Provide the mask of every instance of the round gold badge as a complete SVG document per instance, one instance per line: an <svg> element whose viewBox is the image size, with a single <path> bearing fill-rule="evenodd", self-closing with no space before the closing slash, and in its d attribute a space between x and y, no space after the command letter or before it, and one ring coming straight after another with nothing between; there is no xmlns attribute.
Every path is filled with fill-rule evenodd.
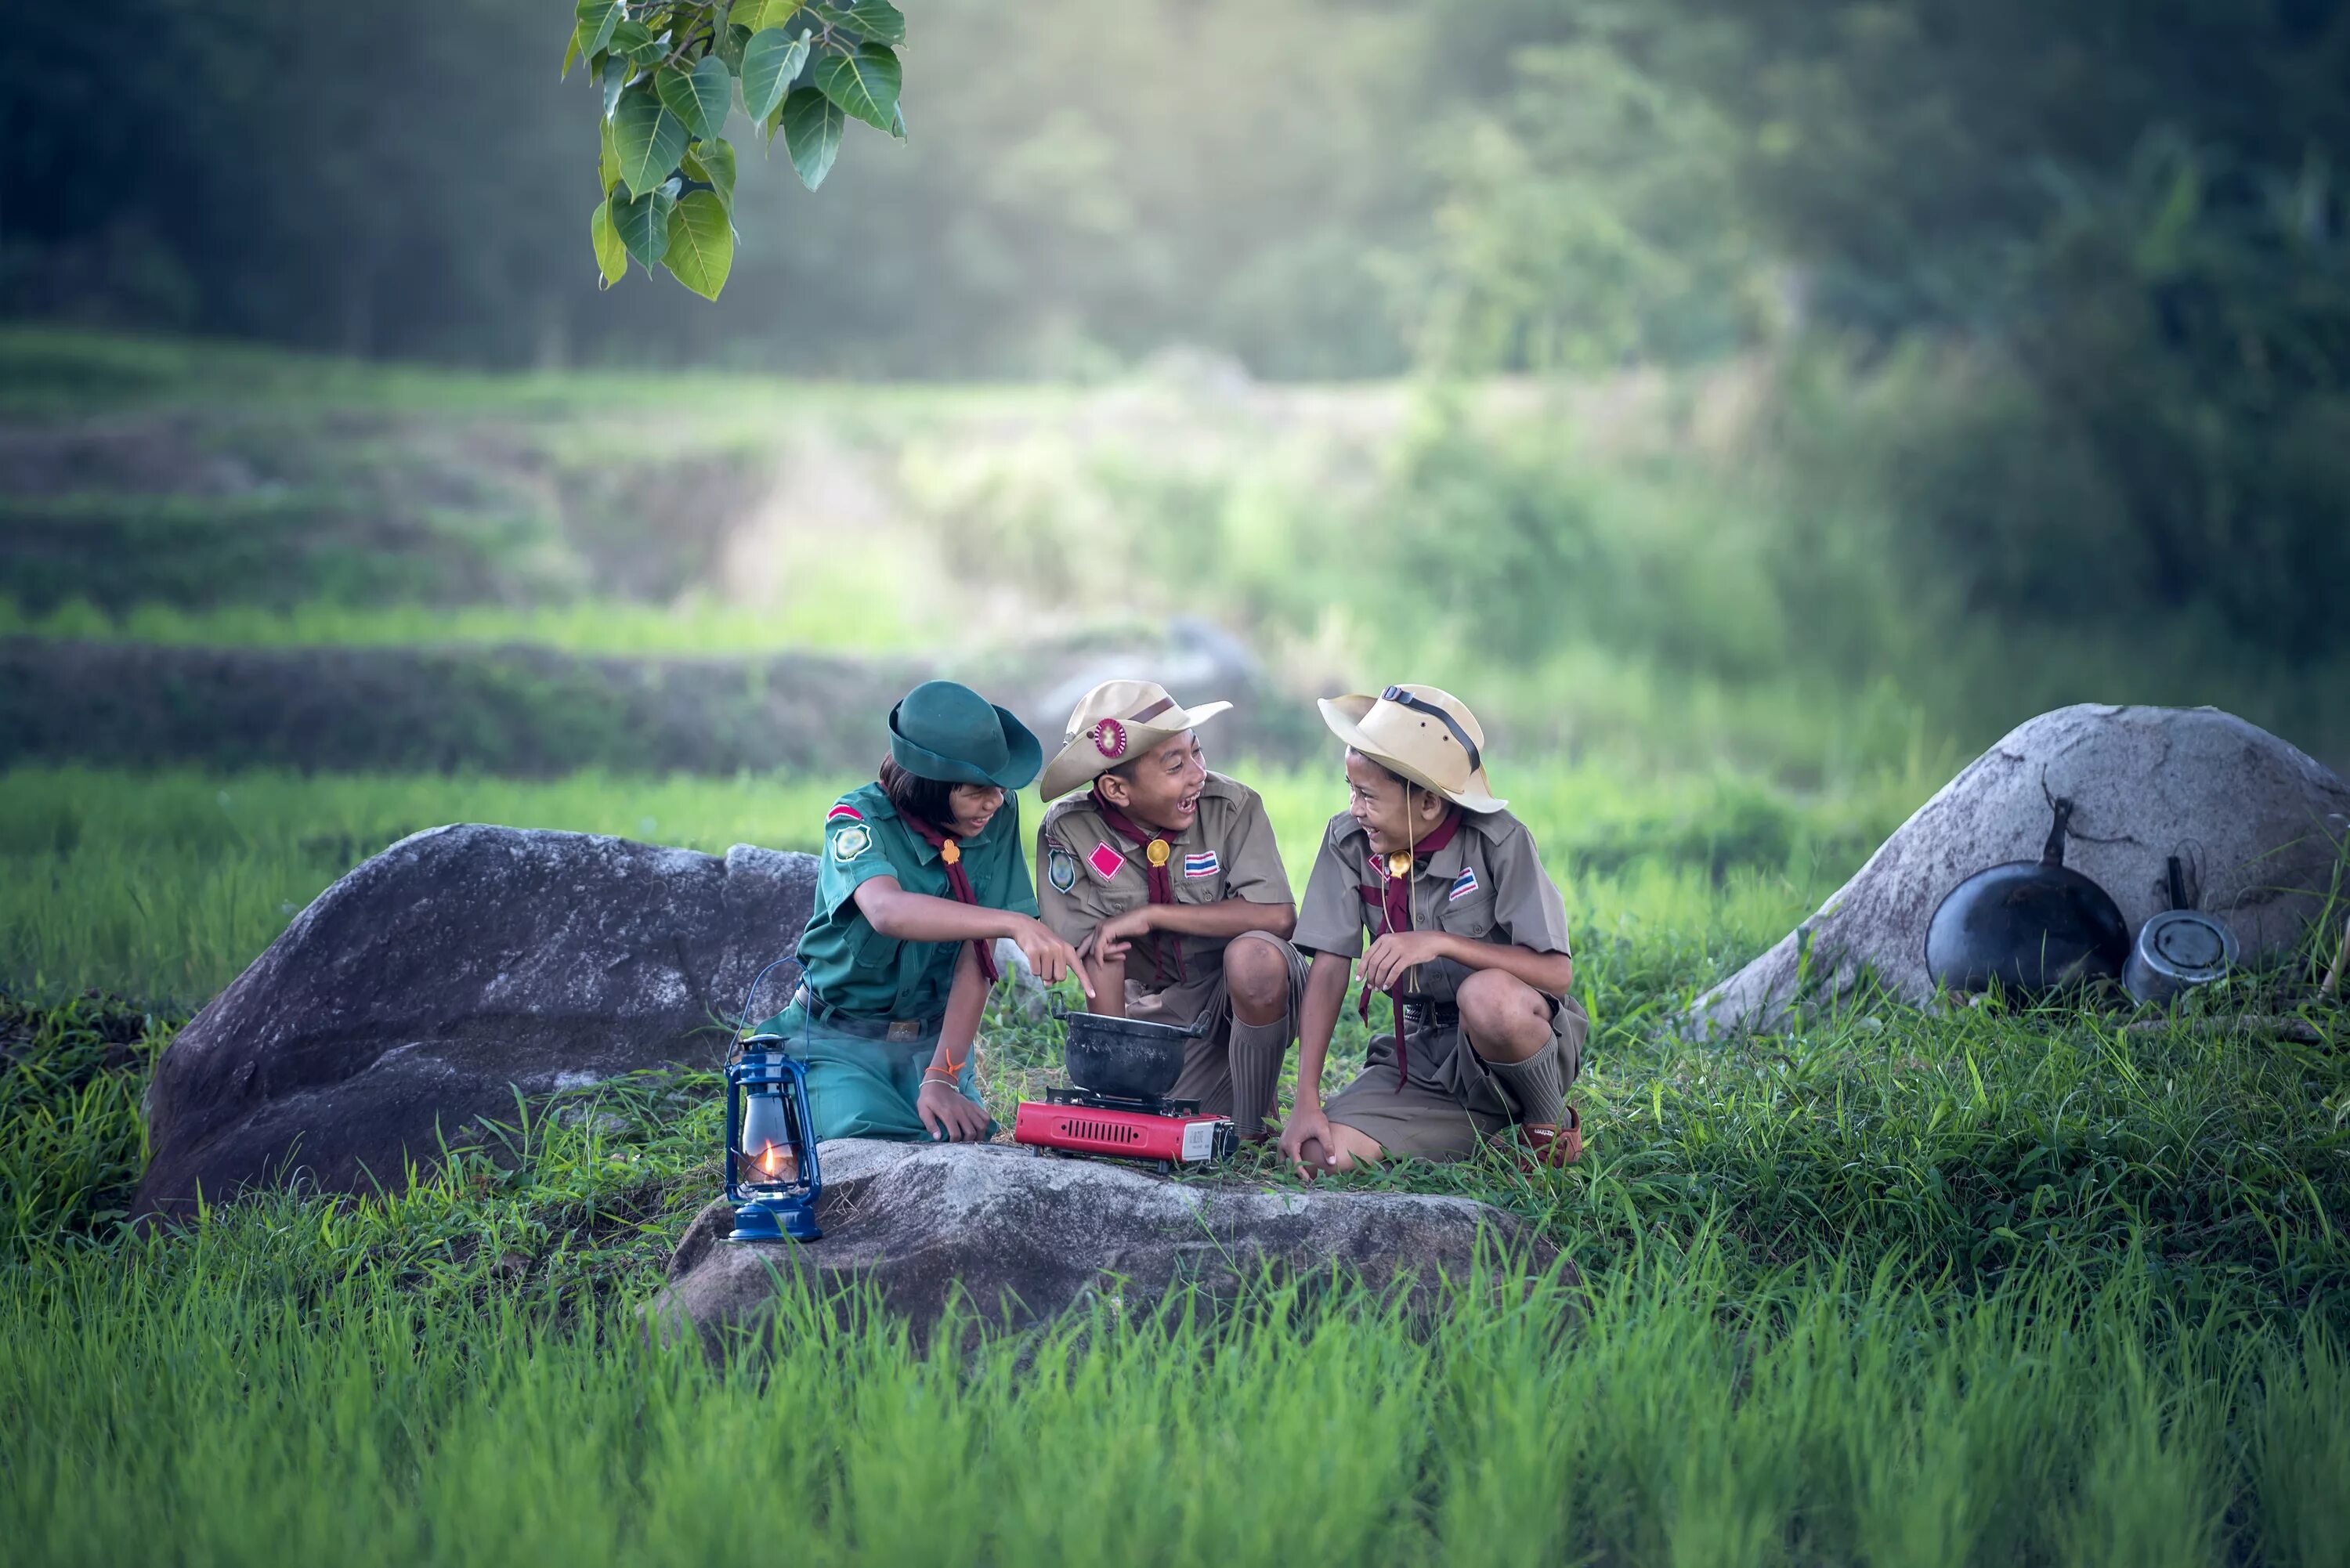
<svg viewBox="0 0 2350 1568"><path fill-rule="evenodd" d="M1411 869L1413 857L1409 852L1396 852L1388 857L1388 868L1391 877L1400 878L1409 875Z"/></svg>
<svg viewBox="0 0 2350 1568"><path fill-rule="evenodd" d="M1164 838L1152 838L1146 846L1146 857L1151 867L1164 867L1171 857L1171 847Z"/></svg>
<svg viewBox="0 0 2350 1568"><path fill-rule="evenodd" d="M958 842L950 838L944 842L940 850L941 858L944 864L951 866L958 864L962 857Z"/></svg>

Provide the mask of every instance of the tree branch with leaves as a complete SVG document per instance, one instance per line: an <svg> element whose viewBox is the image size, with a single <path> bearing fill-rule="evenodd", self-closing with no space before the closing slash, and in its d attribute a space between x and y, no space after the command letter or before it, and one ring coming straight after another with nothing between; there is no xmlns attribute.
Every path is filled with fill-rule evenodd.
<svg viewBox="0 0 2350 1568"><path fill-rule="evenodd" d="M737 241L733 223L737 171L735 150L722 133L737 106L770 148L780 131L795 171L810 192L819 187L836 161L847 119L859 119L902 141L907 130L899 101L905 17L887 0L809 5L798 0L575 0L575 26L564 57L563 75L582 64L599 90L602 111L598 179L603 194L591 217L591 242L605 287L622 280L631 258L648 270L663 267L691 291L715 301L731 273Z"/></svg>

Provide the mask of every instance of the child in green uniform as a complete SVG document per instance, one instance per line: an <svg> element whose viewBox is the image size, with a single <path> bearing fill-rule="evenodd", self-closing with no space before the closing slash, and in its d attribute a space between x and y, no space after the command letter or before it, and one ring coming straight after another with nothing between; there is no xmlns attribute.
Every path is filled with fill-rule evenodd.
<svg viewBox="0 0 2350 1568"><path fill-rule="evenodd" d="M1577 1072L1588 1019L1569 993L1574 977L1562 898L1542 867L1528 830L1491 794L1482 763L1482 732L1466 707L1443 691L1417 684L1322 702L1324 720L1346 743L1350 806L1330 821L1310 877L1293 940L1313 953L1303 1000L1296 1107L1283 1134L1282 1149L1307 1176L1393 1155L1455 1158L1514 1126L1524 1163L1565 1164L1580 1155L1579 1123L1564 1096ZM1361 953L1365 992L1387 992L1397 1009L1394 1035L1374 1039L1364 1073L1324 1106L1319 1080L1356 955Z"/></svg>
<svg viewBox="0 0 2350 1568"><path fill-rule="evenodd" d="M889 714L890 753L876 782L845 794L828 812L815 906L797 948L802 982L785 1010L761 1025L805 1060L814 1137L981 1141L990 1123L973 1085L971 1049L994 971L994 940L1011 938L1046 984L1077 970L1076 952L1040 921L1021 841L1016 794L1041 768L1041 744L1013 715L956 682L930 681L915 689Z"/></svg>

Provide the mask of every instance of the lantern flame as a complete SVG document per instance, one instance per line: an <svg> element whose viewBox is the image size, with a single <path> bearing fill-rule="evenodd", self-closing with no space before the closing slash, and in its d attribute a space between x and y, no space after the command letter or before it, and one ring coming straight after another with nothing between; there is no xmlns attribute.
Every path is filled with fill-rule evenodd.
<svg viewBox="0 0 2350 1568"><path fill-rule="evenodd" d="M797 1178L797 1162L795 1153L789 1146L769 1141L753 1156L751 1163L763 1179L769 1181L791 1181Z"/></svg>

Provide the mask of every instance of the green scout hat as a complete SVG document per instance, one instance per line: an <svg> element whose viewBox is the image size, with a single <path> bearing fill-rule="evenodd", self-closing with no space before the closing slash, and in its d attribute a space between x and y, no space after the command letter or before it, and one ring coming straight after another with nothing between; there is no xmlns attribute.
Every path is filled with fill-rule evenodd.
<svg viewBox="0 0 2350 1568"><path fill-rule="evenodd" d="M916 687L889 712L890 754L899 765L917 776L936 781L1020 790L1035 777L1043 763L1041 742L1008 710L992 705L969 687L948 680L931 680Z"/></svg>
<svg viewBox="0 0 2350 1568"><path fill-rule="evenodd" d="M1430 685L1390 685L1378 697L1350 695L1320 701L1319 707L1326 725L1351 748L1404 777L1471 812L1482 814L1505 809L1507 802L1492 796L1483 764L1482 727L1466 706L1450 693Z"/></svg>

